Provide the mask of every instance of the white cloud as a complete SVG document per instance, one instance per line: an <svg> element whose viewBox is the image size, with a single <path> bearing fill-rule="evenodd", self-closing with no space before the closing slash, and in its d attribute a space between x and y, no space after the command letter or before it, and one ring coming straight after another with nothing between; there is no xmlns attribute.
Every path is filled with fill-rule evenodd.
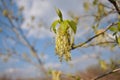
<svg viewBox="0 0 120 80"><path fill-rule="evenodd" d="M10 58L9 61L9 63L16 63L20 61L20 59L16 58Z"/></svg>
<svg viewBox="0 0 120 80"><path fill-rule="evenodd" d="M51 36L53 36L53 33L49 31L51 30L49 29L44 28L46 27L42 27L40 28L37 27L33 29L29 29L29 32L27 36L30 37L32 35L37 38L43 38Z"/></svg>
<svg viewBox="0 0 120 80"><path fill-rule="evenodd" d="M26 36L31 37L29 36L41 38L52 36L52 32L51 34L49 27L48 29L48 26L46 30L46 26L41 26L40 28L39 24L43 22L41 22L41 19L46 21L44 22L48 22L49 18L51 20L50 18L52 16L48 14L51 13L49 14L53 14L50 12L52 9L51 5L48 1L44 0L46 1L36 0L16 0L16 2L18 6L19 7L24 6L23 15L25 19L21 27L24 29L29 30L28 35ZM34 16L35 18L35 20L33 21L31 20L31 16ZM47 16L51 16L49 17Z"/></svg>
<svg viewBox="0 0 120 80"><path fill-rule="evenodd" d="M15 0L16 4L17 2L18 7L24 6L24 8L23 15L25 19L22 25L22 28L30 31L28 33L29 38L30 36L35 37L41 38L53 36L53 35L48 28L47 26L47 30L45 26L41 26L43 27L41 29L38 25L39 22L40 24L40 19L44 21L49 27L50 29L50 26L53 20L55 20L57 15L56 15L54 6L55 7L57 7L61 9L63 13L65 18L67 18L67 13L68 11L72 11L77 14L79 14L83 13L83 10L82 5L79 5L83 3L82 2L84 1L80 0L81 1L77 0L74 1L72 0L67 1L61 0L54 1L50 0L51 1L47 0L42 1L44 0ZM36 20L35 21L31 21L31 16L35 16ZM34 28L33 28L27 25L29 24L34 25ZM65 4L65 3L69 3L69 4ZM68 5L71 4L73 6ZM76 7L77 4L77 9Z"/></svg>
<svg viewBox="0 0 120 80"><path fill-rule="evenodd" d="M80 57L78 57L74 59L69 63L72 64L76 64L81 62L86 61L90 59L96 59L99 55L100 54L93 53L91 54L86 54Z"/></svg>
<svg viewBox="0 0 120 80"><path fill-rule="evenodd" d="M57 16L55 12L55 7L60 8L62 10L64 17L64 18L68 18L68 12L72 12L71 11L77 15L81 15L84 14L82 15L88 14L84 12L84 10L83 5L82 5L84 1L88 1L86 0L68 0L70 1L64 0L59 0L55 1L51 0L15 0L16 4L17 2L18 7L24 6L25 10L24 8L23 14L25 18L25 20L22 25L23 30L24 29L31 30L28 33L29 38L30 36L38 38L42 38L49 37L53 36L53 35L48 28L50 28L50 26L53 20L55 20ZM84 19L80 20L79 30L82 29L83 33L84 32L83 27L88 27L92 24L94 19L89 17L89 18ZM44 28L40 28L37 24L41 22L40 20L42 20L48 25L42 26ZM35 21L31 21L31 16L35 16L36 18L36 20ZM109 4L107 0L101 0L101 2ZM31 27L27 25L28 23L35 26L34 27L34 28ZM78 31L78 34L81 34L81 32L82 31ZM95 9L92 9L92 11L93 13ZM90 0L89 0L90 2L92 1Z"/></svg>
<svg viewBox="0 0 120 80"><path fill-rule="evenodd" d="M44 65L46 69L50 68L55 69L56 68L60 68L62 65L60 63L56 63L50 62L48 63L47 63Z"/></svg>
<svg viewBox="0 0 120 80"><path fill-rule="evenodd" d="M41 59L45 61L49 59L49 55L41 53L39 56Z"/></svg>
<svg viewBox="0 0 120 80"><path fill-rule="evenodd" d="M0 73L1 74L7 74L5 75L12 77L10 78L23 77L35 77L37 73L40 73L40 71L35 68L37 67L31 66L29 64L29 66L18 68L14 67L16 68L13 67L7 68L4 72Z"/></svg>

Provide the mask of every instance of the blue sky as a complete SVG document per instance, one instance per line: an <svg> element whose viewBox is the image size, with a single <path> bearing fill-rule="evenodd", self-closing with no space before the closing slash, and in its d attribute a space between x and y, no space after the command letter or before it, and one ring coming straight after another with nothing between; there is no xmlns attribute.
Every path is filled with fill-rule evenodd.
<svg viewBox="0 0 120 80"><path fill-rule="evenodd" d="M68 12L73 12L76 16L81 15L87 14L84 10L83 5L82 5L84 1L88 1L86 0L61 0L55 0L57 1L49 0L14 0L14 6L7 6L14 11L15 15L19 16L24 18L24 21L20 22L18 22L17 26L19 25L22 29L25 35L31 44L34 43L35 43L35 48L37 51L39 55L45 63L45 68L50 68L59 69L68 72L72 72L76 71L76 69L82 70L86 68L89 65L95 64L97 61L96 62L96 57L101 54L103 59L107 59L112 56L114 55L112 53L109 49L105 48L98 47L82 48L75 50L71 51L72 59L73 60L69 63L74 65L73 66L72 68L68 63L64 62L60 63L58 58L55 54L54 49L54 36L55 36L50 30L50 26L53 21L58 18L55 12L55 7L59 8L62 12L64 17L64 19L71 19L69 15L68 17ZM18 58L20 57L15 56L11 57L8 62L3 62L2 59L6 56L2 56L0 59L0 68L1 74L5 72L12 73L16 72L15 71L19 73L24 73L24 70L26 73L24 74L28 75L30 72L30 70L35 73L37 69L33 66L31 64L24 62L25 61ZM79 20L77 35L75 36L76 42L77 43L85 41L87 38L88 37L92 36L92 30L89 26L93 24L94 22L93 16L88 18L85 18L81 20ZM7 42L6 46L9 47L13 46L17 50L19 54L26 53L33 61L37 63L36 59L32 56L28 54L30 53L28 49L28 48L24 46L21 44L16 44L16 42L10 39L8 39L4 37L4 32L0 33L0 51L1 49L3 53L4 51L3 44ZM107 21L111 20L112 18L116 16L117 15L111 15L113 16L108 16L108 18L107 19L103 19L101 22L100 28L102 28L106 26L108 24ZM24 8L22 15L17 15L17 11L22 5ZM10 36L14 34L12 32L8 30L3 28L4 26L1 27L7 34L11 35ZM6 20L4 16L3 18L1 12L0 15L0 20L3 20L1 21L6 22ZM33 21L31 20L31 16L35 16L35 20ZM107 1L105 0L101 0L102 2L107 3ZM91 10L95 11L94 8ZM43 54L44 54L44 56L40 56ZM116 51L118 50L119 51L117 48Z"/></svg>

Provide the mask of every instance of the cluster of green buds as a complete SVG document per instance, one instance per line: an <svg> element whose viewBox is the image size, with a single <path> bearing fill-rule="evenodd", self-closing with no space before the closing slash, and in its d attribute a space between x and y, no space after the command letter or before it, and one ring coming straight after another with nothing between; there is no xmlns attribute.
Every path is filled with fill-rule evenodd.
<svg viewBox="0 0 120 80"><path fill-rule="evenodd" d="M51 26L53 31L54 31L56 35L55 38L55 45L56 43L55 49L56 55L58 55L61 62L64 58L66 61L70 61L71 60L71 56L70 52L74 42L74 36L73 36L75 32L76 34L76 23L75 22L71 20L72 21L68 20L63 20L61 11L58 9L56 9L56 11L60 19L53 22L52 26ZM59 26L56 30L56 25L59 24Z"/></svg>
<svg viewBox="0 0 120 80"><path fill-rule="evenodd" d="M56 53L59 57L61 62L62 60L63 56L64 57L66 61L72 60L71 59L70 51L71 47L70 40L70 35L68 30L65 32L61 31L60 26L56 34L56 42L55 40L56 45L55 50L56 48Z"/></svg>

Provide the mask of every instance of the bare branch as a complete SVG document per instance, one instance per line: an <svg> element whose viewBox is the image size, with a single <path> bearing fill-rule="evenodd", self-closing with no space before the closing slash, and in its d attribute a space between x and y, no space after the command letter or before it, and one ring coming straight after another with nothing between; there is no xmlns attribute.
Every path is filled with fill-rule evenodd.
<svg viewBox="0 0 120 80"><path fill-rule="evenodd" d="M90 38L86 41L77 45L74 45L71 50L76 49L76 48L84 46L86 44L91 41L95 38L106 32L108 30L110 30L108 29L112 27L112 26L117 24L118 23L113 23L109 25L108 25L106 29L104 29L101 33L97 34Z"/></svg>
<svg viewBox="0 0 120 80"><path fill-rule="evenodd" d="M108 43L113 44L115 44L117 42L111 41L107 41L105 42L101 42L93 44L86 45L85 47L95 46L97 45L106 44L110 44Z"/></svg>
<svg viewBox="0 0 120 80"><path fill-rule="evenodd" d="M109 75L117 72L120 71L120 68L116 68L118 69L115 69L106 73L96 77L90 80L96 80L100 79Z"/></svg>
<svg viewBox="0 0 120 80"><path fill-rule="evenodd" d="M19 28L20 29L17 28L12 20L10 15L6 16L6 17L11 25L12 26L12 30L15 32L16 36L20 41L22 43L29 48L32 54L35 54L35 56L39 63L39 66L45 75L47 74L46 69L45 71L44 65L42 61L39 57L35 49L29 42L26 37L23 33L20 32L23 31ZM4 1L2 0L1 0L3 5L5 8L5 9L9 10L8 9Z"/></svg>
<svg viewBox="0 0 120 80"><path fill-rule="evenodd" d="M115 8L118 14L120 15L120 10L118 5L116 1L117 0L107 0L111 3L111 5L112 3Z"/></svg>

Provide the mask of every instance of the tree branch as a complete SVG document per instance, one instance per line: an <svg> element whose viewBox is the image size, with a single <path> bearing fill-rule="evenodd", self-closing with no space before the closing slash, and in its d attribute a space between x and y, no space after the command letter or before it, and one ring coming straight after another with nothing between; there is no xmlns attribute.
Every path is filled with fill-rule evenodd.
<svg viewBox="0 0 120 80"><path fill-rule="evenodd" d="M108 43L113 44L117 43L116 42L112 41L104 41L106 42L101 42L93 44L90 44L84 47L88 47L93 46L104 44L110 44Z"/></svg>
<svg viewBox="0 0 120 80"><path fill-rule="evenodd" d="M39 63L40 68L47 77L47 72L45 68L44 69L44 65L41 59L37 53L37 52L34 47L30 44L26 37L23 33L21 33L22 30L20 28L18 29L12 20L10 15L6 16L6 18L7 18L9 22L12 27L12 29L16 35L16 36L22 44L23 44L29 48L32 54L35 54L35 56ZM2 3L6 10L7 9L8 10L7 6L4 1L5 0L1 0Z"/></svg>
<svg viewBox="0 0 120 80"><path fill-rule="evenodd" d="M111 5L112 3L115 8L118 14L120 15L120 10L118 5L116 1L114 0L107 0L111 3Z"/></svg>
<svg viewBox="0 0 120 80"><path fill-rule="evenodd" d="M106 73L96 77L90 80L97 80L104 77L117 72L120 71L120 68L116 68L118 69L115 69Z"/></svg>
<svg viewBox="0 0 120 80"><path fill-rule="evenodd" d="M117 24L118 23L113 23L109 25L108 25L106 29L105 29L100 33L95 35L84 42L77 45L74 45L71 50L73 50L79 47L82 47L83 46L94 39L95 38L106 32L108 30L110 30L108 29L112 27L112 26Z"/></svg>

